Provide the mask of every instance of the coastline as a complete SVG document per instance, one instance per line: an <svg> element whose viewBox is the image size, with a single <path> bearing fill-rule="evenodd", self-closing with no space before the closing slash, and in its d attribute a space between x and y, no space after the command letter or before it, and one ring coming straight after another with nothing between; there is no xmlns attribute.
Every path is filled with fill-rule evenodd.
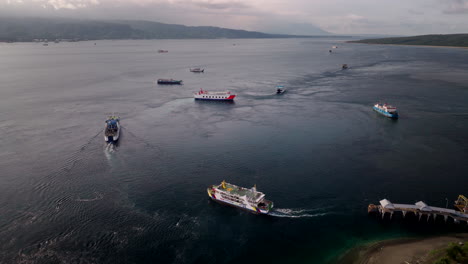
<svg viewBox="0 0 468 264"><path fill-rule="evenodd" d="M407 46L418 47L422 47L441 48L455 48L468 49L468 47L458 46L446 46L428 45L421 45L403 44L391 44L377 43L363 42L349 41L344 42L346 43L365 44L374 45L399 46Z"/></svg>
<svg viewBox="0 0 468 264"><path fill-rule="evenodd" d="M405 263L432 263L430 252L435 250L442 249L452 242L464 242L468 241L468 233L461 233L459 234L450 234L436 237L418 238L405 238L391 239L358 246L350 250L337 260L337 264L382 264Z"/></svg>

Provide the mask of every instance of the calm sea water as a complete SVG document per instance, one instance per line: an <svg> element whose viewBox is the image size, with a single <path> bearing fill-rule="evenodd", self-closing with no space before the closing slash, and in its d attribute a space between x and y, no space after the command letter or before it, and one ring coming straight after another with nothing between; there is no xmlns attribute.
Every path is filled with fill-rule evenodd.
<svg viewBox="0 0 468 264"><path fill-rule="evenodd" d="M32 43L0 44L0 263L326 263L355 245L382 238L432 234L447 231L440 225L382 221L367 216L367 205L386 198L396 202L412 203L421 200L435 206L445 207L447 198L450 206L458 194L468 194L468 49L381 46L348 44L332 39L280 39L275 40L197 40L105 41L51 44L47 47ZM223 180L246 187L255 185L276 203L273 216L259 216L209 201L205 187ZM119 146L105 145L102 132L106 115L115 112L121 116L122 136ZM191 94L201 88L208 90L228 90L239 95L233 104L194 101ZM400 119L395 122L373 112L371 106L377 99L395 104L400 110ZM157 86L154 81L159 78L184 79L183 86ZM281 96L274 95L276 85L284 85L288 92ZM204 67L205 74L189 73L189 67ZM342 63L347 63L351 68L342 72ZM158 54L157 49L168 49L170 53ZM339 49L327 52L335 44Z"/></svg>

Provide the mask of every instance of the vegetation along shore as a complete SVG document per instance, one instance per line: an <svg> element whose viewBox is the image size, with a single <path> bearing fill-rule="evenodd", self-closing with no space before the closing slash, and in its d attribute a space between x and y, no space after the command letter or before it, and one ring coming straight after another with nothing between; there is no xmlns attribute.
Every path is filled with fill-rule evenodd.
<svg viewBox="0 0 468 264"><path fill-rule="evenodd" d="M369 39L365 39L353 41L348 41L348 43L354 43L377 44L405 45L423 46L446 47L461 47L468 48L468 34L439 34L435 35L426 35L406 37L393 37L389 38Z"/></svg>

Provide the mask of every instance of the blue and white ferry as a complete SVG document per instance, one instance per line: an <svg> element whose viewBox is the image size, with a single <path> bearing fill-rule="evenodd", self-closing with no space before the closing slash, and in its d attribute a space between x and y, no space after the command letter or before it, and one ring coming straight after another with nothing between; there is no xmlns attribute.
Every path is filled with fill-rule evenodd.
<svg viewBox="0 0 468 264"><path fill-rule="evenodd" d="M118 141L120 133L120 121L119 117L115 116L109 116L107 120L104 122L106 123L104 133L104 138L106 142L111 143L115 143Z"/></svg>
<svg viewBox="0 0 468 264"><path fill-rule="evenodd" d="M373 108L375 111L387 117L397 119L398 117L398 115L397 108L388 104L384 103L385 104L380 103L376 103Z"/></svg>

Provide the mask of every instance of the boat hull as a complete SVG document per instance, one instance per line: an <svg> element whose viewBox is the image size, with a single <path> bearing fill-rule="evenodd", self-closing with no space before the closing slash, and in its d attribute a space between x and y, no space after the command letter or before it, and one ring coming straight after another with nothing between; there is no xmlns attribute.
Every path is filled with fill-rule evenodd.
<svg viewBox="0 0 468 264"><path fill-rule="evenodd" d="M390 118L394 119L398 119L398 113L390 113L383 110L379 108L374 106L373 109L374 111L378 112L378 113Z"/></svg>
<svg viewBox="0 0 468 264"><path fill-rule="evenodd" d="M119 141L120 135L120 126L118 122L117 123L117 133L116 131L115 135L109 136L105 135L104 138L106 142L111 143L117 143L118 139ZM104 133L106 133L105 131L104 129Z"/></svg>
<svg viewBox="0 0 468 264"><path fill-rule="evenodd" d="M261 214L265 215L269 214L270 210L266 210L256 207L238 203L224 199L218 194L214 193L208 187L207 191L208 195L212 200L217 202L223 204L235 207L256 214Z"/></svg>
<svg viewBox="0 0 468 264"><path fill-rule="evenodd" d="M230 96L220 95L203 94L201 95L195 94L194 97L195 100L199 100L214 101L233 101L236 96L237 95L228 95Z"/></svg>
<svg viewBox="0 0 468 264"><path fill-rule="evenodd" d="M160 85L181 85L182 83L182 81L172 81L174 82L166 81L158 81L157 83Z"/></svg>
<svg viewBox="0 0 468 264"><path fill-rule="evenodd" d="M234 101L234 98L228 99L230 98L222 99L206 98L195 98L195 100L199 100L210 101Z"/></svg>

